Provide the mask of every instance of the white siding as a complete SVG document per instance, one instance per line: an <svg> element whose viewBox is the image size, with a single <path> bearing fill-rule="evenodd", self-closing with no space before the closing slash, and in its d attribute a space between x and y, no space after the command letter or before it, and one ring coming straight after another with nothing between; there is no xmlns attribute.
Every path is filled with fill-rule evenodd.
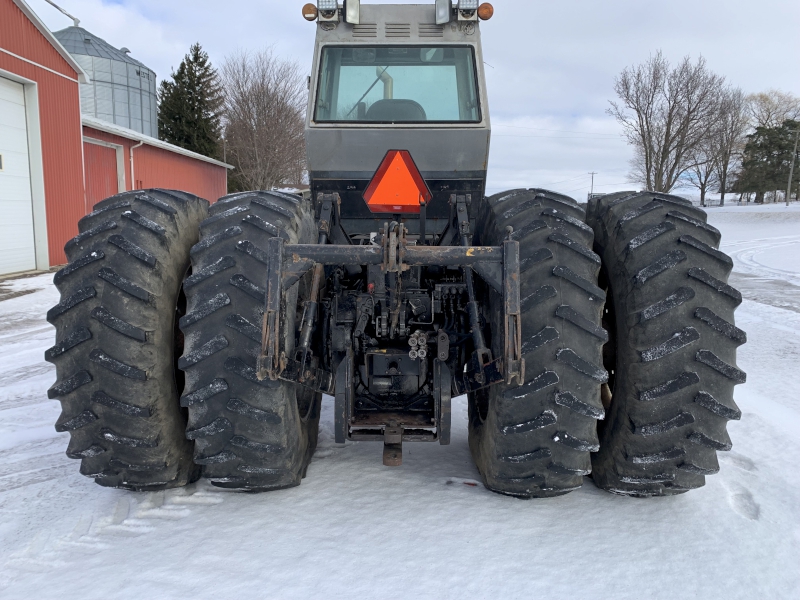
<svg viewBox="0 0 800 600"><path fill-rule="evenodd" d="M24 89L22 85L0 77L0 155L2 155L2 169L0 173L0 274L4 274L36 269L31 187Z"/></svg>

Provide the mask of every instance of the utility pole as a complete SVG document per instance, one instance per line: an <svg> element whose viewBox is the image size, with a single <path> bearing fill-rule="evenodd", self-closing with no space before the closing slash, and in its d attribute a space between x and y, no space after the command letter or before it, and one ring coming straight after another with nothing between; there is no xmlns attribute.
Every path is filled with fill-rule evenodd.
<svg viewBox="0 0 800 600"><path fill-rule="evenodd" d="M786 206L788 207L790 203L790 199L791 187L793 175L794 164L797 152L798 144L798 138L800 138L800 129L795 131L795 140L794 149L792 155L792 159L790 165L789 179L788 181L786 195Z"/></svg>
<svg viewBox="0 0 800 600"><path fill-rule="evenodd" d="M594 175L599 174L595 172L591 172L589 173L591 176L591 184L590 199L593 194L593 187Z"/></svg>

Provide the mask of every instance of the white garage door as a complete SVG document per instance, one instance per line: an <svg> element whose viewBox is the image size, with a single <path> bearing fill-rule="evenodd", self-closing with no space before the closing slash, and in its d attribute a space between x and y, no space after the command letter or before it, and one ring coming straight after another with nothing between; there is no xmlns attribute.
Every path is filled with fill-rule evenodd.
<svg viewBox="0 0 800 600"><path fill-rule="evenodd" d="M36 269L31 190L24 91L22 85L0 77L0 172L0 275Z"/></svg>

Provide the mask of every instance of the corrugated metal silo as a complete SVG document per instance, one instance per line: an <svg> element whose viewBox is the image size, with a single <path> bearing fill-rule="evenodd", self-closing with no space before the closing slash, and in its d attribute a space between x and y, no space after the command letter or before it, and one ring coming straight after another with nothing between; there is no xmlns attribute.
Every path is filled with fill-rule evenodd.
<svg viewBox="0 0 800 600"><path fill-rule="evenodd" d="M82 113L154 137L158 137L157 113L156 74L144 65L129 56L127 52L116 48L81 27L70 27L53 33L59 41L89 75L92 83L80 85Z"/></svg>

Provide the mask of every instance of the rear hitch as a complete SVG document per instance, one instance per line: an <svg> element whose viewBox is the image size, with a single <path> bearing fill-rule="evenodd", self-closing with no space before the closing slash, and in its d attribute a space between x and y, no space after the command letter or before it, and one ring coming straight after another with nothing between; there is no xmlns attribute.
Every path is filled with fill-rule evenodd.
<svg viewBox="0 0 800 600"><path fill-rule="evenodd" d="M523 384L525 364L521 356L521 338L519 272L519 243L508 235L500 246L472 246L467 207L469 196L452 196L453 228L459 232L458 246L415 245L402 222L385 223L381 244L347 245L335 242L339 200L337 194L321 194L320 201L319 235L317 244L288 244L282 236L270 239L267 249L266 294L261 347L257 371L259 379L284 380L335 396L335 436L337 444L349 439L384 440L384 463L393 465L402 463L402 440L439 441L442 445L450 442L450 400L452 393L472 392L501 382ZM329 348L330 372L321 366L325 350L314 348L314 334L319 320L320 302L327 302L330 288L325 291L325 266L339 267L336 273L363 268L387 275L385 312L375 325L378 338L390 340L389 354L398 354L397 362L423 360L434 376L426 390L432 411L427 418L393 409L370 408L366 414L361 402L371 402L356 386L365 386L359 369L370 368L369 356L381 351L387 364L386 349L364 350L358 346L374 306L347 327L338 326L322 344ZM463 371L452 372L449 333L439 328L429 354L427 344L414 348L415 334L410 334L404 317L398 321L398 311L414 310L414 304L400 306L401 275L416 267L454 267L462 269L467 302L464 307L474 350ZM504 344L502 356L494 357L485 340L481 320L481 305L477 298L473 272L504 298ZM311 270L311 290L300 321L296 349L288 352L284 346L291 333L284 330L287 325L285 292ZM370 379L376 390L392 389L392 372ZM399 350L394 340L409 336L410 350ZM425 377L422 365L417 374L397 373L398 377ZM334 301L339 279L333 274Z"/></svg>
<svg viewBox="0 0 800 600"><path fill-rule="evenodd" d="M383 464L386 466L398 466L402 465L402 450L403 430L403 426L398 426L396 422L392 421L384 428Z"/></svg>

